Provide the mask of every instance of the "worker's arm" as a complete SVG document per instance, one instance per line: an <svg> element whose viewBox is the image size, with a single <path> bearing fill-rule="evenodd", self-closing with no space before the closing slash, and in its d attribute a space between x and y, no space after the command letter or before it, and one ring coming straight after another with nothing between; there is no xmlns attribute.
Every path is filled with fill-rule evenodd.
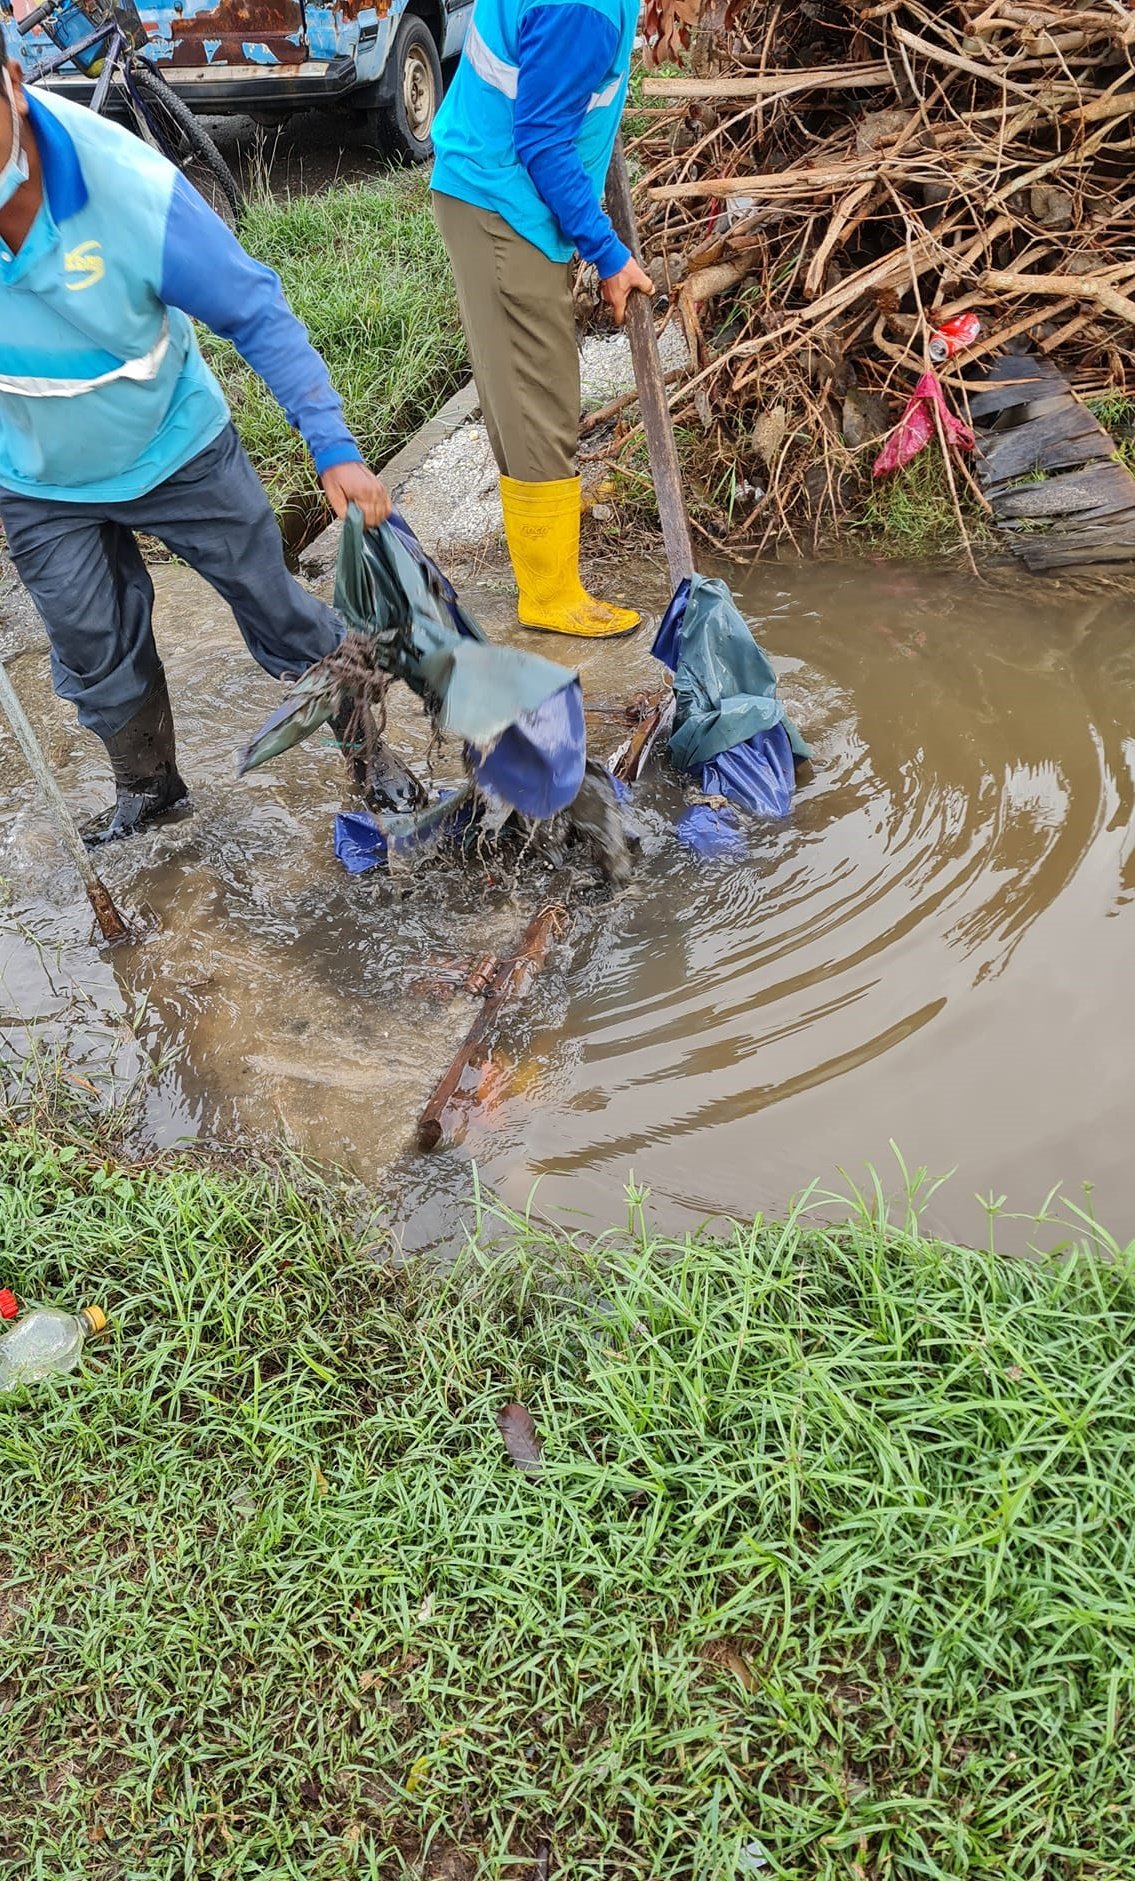
<svg viewBox="0 0 1135 1881"><path fill-rule="evenodd" d="M362 454L345 421L341 400L332 386L326 366L310 342L306 329L289 307L277 274L248 255L234 235L181 175L174 185L165 234L160 295L165 304L180 309L230 342L267 385L293 427L303 436L332 507L342 516L351 500L358 503L369 527L383 520L391 508L384 485L363 465Z"/></svg>
<svg viewBox="0 0 1135 1881"><path fill-rule="evenodd" d="M577 141L592 99L607 81L619 45L615 25L585 1L567 0L567 4L532 6L523 17L520 33L514 134L517 154L565 237L596 268L602 283L620 284L614 293L605 294L620 320L628 292L636 288L649 292L651 285L612 226L578 155Z"/></svg>

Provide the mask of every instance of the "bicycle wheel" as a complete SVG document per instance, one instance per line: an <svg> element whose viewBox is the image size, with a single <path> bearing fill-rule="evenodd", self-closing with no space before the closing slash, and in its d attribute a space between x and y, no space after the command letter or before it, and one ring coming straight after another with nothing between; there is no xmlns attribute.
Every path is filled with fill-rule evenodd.
<svg viewBox="0 0 1135 1881"><path fill-rule="evenodd" d="M138 56L130 61L124 72L125 88L136 117L140 119L139 131L160 148L225 220L236 225L246 202L239 184L222 154L196 116L149 61Z"/></svg>

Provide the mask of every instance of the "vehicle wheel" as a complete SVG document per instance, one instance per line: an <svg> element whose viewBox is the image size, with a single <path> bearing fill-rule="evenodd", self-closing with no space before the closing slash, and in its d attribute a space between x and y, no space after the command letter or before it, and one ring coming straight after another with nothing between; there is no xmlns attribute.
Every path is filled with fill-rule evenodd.
<svg viewBox="0 0 1135 1881"><path fill-rule="evenodd" d="M393 99L368 115L370 133L380 148L400 163L423 163L433 155L432 128L444 91L439 53L431 32L423 21L407 14L399 28L391 55Z"/></svg>
<svg viewBox="0 0 1135 1881"><path fill-rule="evenodd" d="M129 65L126 83L140 134L157 145L223 218L234 227L246 205L243 192L224 157L197 117L148 60L138 57Z"/></svg>

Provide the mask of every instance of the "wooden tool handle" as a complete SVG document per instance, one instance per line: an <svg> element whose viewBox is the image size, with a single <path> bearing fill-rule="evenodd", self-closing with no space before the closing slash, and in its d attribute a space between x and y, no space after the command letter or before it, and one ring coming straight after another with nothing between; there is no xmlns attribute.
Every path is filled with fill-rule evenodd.
<svg viewBox="0 0 1135 1881"><path fill-rule="evenodd" d="M672 585L676 586L694 571L694 558L675 438L658 347L651 304L646 295L636 292L629 297L626 323ZM607 207L617 233L641 264L641 254L624 151L617 140L606 184Z"/></svg>

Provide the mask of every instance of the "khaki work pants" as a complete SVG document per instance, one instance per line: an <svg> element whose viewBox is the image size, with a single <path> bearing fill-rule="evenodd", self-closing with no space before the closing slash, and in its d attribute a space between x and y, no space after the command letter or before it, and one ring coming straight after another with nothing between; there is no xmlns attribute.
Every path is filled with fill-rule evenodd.
<svg viewBox="0 0 1135 1881"><path fill-rule="evenodd" d="M436 192L433 198L437 222L451 261L477 389L494 456L502 474L520 482L550 482L575 476L580 404L579 360L572 300L570 265L552 262L496 214Z"/></svg>

